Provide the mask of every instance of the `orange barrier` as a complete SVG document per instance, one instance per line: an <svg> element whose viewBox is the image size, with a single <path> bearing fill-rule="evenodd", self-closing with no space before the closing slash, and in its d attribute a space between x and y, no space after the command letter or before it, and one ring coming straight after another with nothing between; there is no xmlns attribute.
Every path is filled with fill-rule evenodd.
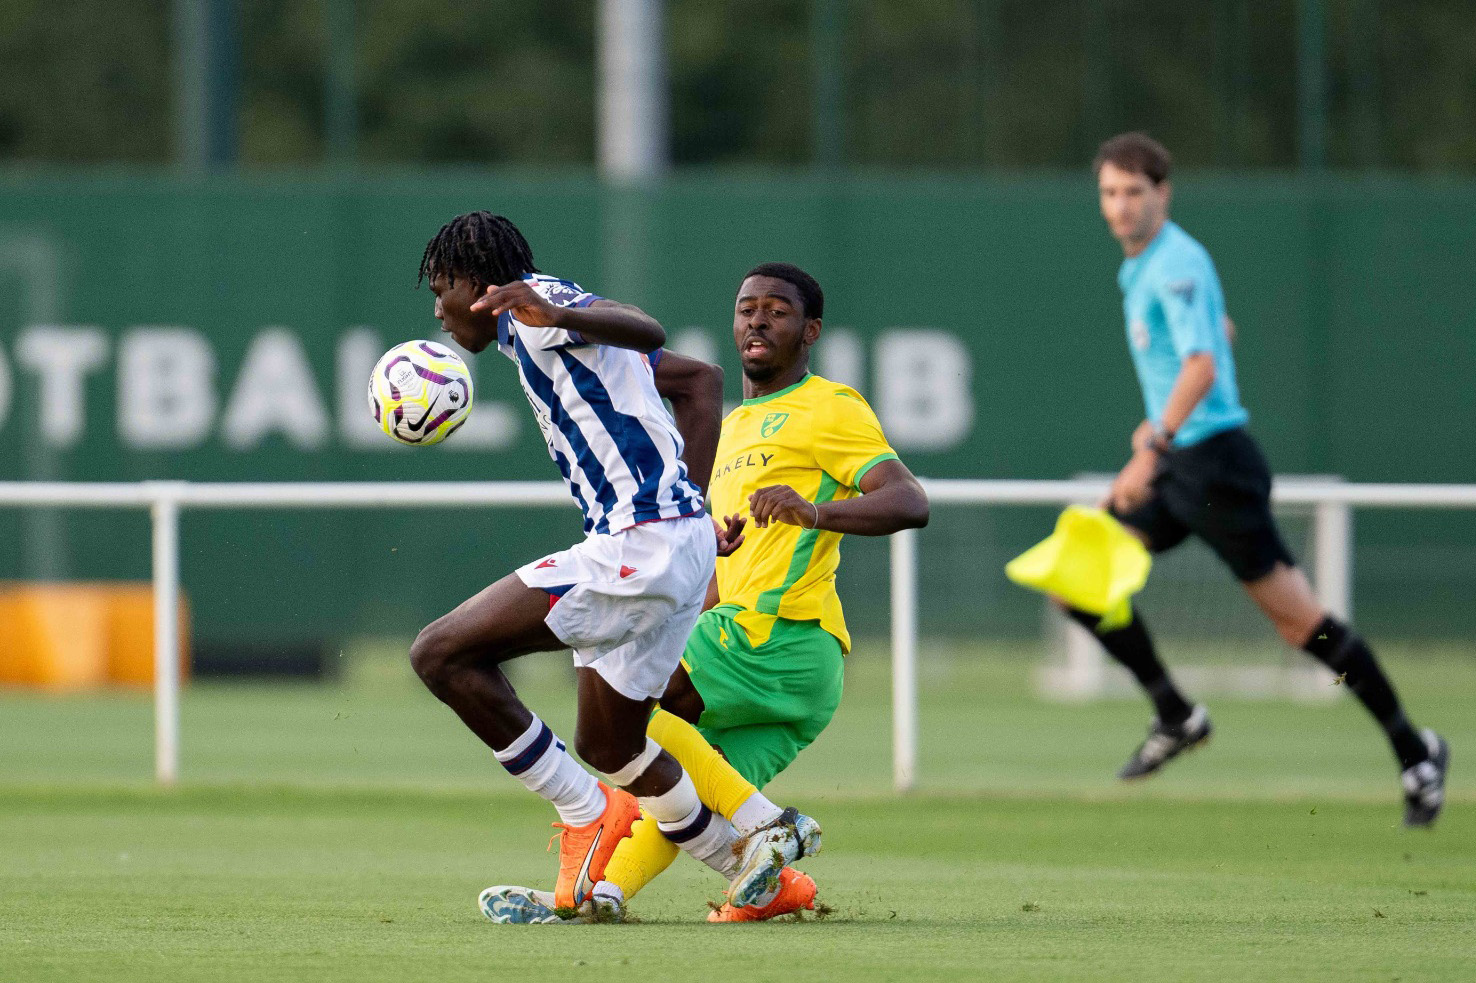
<svg viewBox="0 0 1476 983"><path fill-rule="evenodd" d="M18 686L70 692L114 684L146 688L154 683L152 587L145 583L0 583L0 686ZM182 675L188 676L188 607L181 598L179 624Z"/></svg>

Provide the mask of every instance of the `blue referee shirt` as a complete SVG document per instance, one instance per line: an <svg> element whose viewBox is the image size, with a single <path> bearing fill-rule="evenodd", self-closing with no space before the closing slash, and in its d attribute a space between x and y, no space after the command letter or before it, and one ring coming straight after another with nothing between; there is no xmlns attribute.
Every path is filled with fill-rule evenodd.
<svg viewBox="0 0 1476 983"><path fill-rule="evenodd" d="M1124 311L1129 347L1143 395L1147 419L1158 425L1185 358L1196 352L1211 352L1217 375L1211 388L1177 432L1174 444L1185 447L1247 422L1250 416L1240 403L1232 353L1224 325L1225 307L1222 288L1213 263L1206 249L1173 222L1167 222L1142 253L1124 260L1117 277L1124 296Z"/></svg>

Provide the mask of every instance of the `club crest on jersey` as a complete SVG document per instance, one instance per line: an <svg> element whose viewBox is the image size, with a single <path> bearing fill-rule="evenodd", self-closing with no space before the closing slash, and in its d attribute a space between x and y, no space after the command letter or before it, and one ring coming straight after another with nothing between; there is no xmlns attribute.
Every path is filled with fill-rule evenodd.
<svg viewBox="0 0 1476 983"><path fill-rule="evenodd" d="M580 295L580 291L572 285L566 282L557 280L544 280L538 282L543 288L542 292L550 303L561 306L566 306L573 303Z"/></svg>
<svg viewBox="0 0 1476 983"><path fill-rule="evenodd" d="M1140 351L1145 351L1149 347L1150 339L1148 325L1143 321L1139 319L1131 322L1130 327L1130 335L1133 346Z"/></svg>
<svg viewBox="0 0 1476 983"><path fill-rule="evenodd" d="M766 438L774 436L784 425L789 417L789 413L770 413L763 420L761 424L761 437Z"/></svg>

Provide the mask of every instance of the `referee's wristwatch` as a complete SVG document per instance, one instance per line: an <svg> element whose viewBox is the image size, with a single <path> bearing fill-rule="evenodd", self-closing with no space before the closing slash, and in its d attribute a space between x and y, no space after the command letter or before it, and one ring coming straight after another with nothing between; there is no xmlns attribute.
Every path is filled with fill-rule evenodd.
<svg viewBox="0 0 1476 983"><path fill-rule="evenodd" d="M1160 455L1166 455L1173 452L1175 432L1161 426L1154 426L1146 445Z"/></svg>

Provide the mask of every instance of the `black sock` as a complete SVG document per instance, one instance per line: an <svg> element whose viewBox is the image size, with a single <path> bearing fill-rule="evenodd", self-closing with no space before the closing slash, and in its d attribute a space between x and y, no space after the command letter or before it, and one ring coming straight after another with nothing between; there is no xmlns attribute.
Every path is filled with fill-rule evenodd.
<svg viewBox="0 0 1476 983"><path fill-rule="evenodd" d="M1429 758L1428 748L1406 717L1396 693L1364 640L1347 626L1327 615L1317 627L1303 647L1306 652L1329 666L1359 699L1386 733L1402 768L1407 768Z"/></svg>
<svg viewBox="0 0 1476 983"><path fill-rule="evenodd" d="M1152 641L1136 608L1132 609L1132 619L1128 625L1103 632L1098 630L1101 618L1078 609L1067 608L1068 616L1094 633L1108 653L1131 672L1143 687L1153 702L1160 721L1167 726L1175 726L1184 722L1192 712L1192 707L1177 689L1156 655Z"/></svg>

